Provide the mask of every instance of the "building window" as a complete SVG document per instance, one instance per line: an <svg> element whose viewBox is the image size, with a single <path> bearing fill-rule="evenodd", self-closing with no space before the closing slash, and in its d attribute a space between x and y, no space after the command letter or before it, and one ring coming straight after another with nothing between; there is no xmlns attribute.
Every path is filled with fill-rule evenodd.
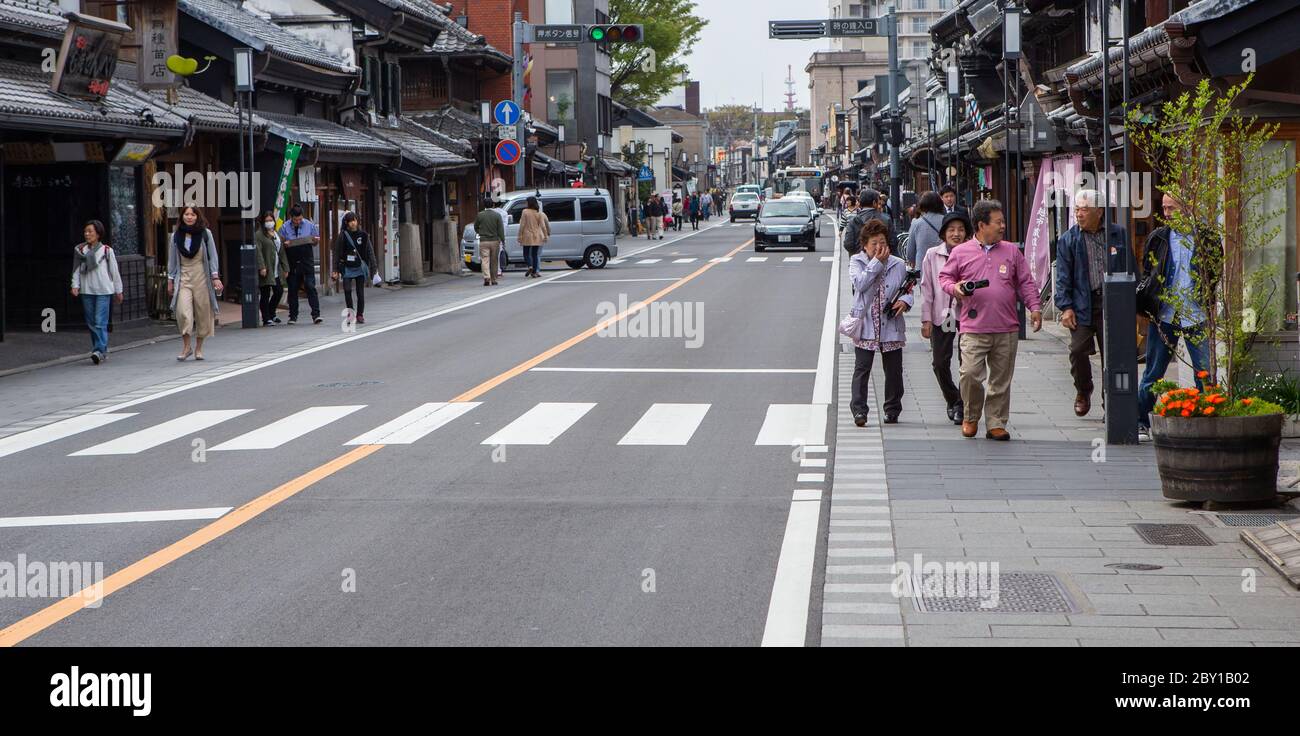
<svg viewBox="0 0 1300 736"><path fill-rule="evenodd" d="M923 33L928 32L928 18L921 16L913 16L911 20L911 30L915 33Z"/></svg>
<svg viewBox="0 0 1300 736"><path fill-rule="evenodd" d="M612 132L611 126L612 120L612 103L610 97L603 95L598 95L598 133L609 136Z"/></svg>
<svg viewBox="0 0 1300 736"><path fill-rule="evenodd" d="M575 122L576 84L577 70L548 70L546 78L546 93L548 98L547 117L549 122L554 125L564 124L567 130L576 132Z"/></svg>
<svg viewBox="0 0 1300 736"><path fill-rule="evenodd" d="M928 43L924 41L913 41L911 48L912 51L911 58L925 58L928 54Z"/></svg>
<svg viewBox="0 0 1300 736"><path fill-rule="evenodd" d="M545 22L548 24L573 24L575 20L574 0L545 0Z"/></svg>
<svg viewBox="0 0 1300 736"><path fill-rule="evenodd" d="M863 17L863 5L854 3L856 4L848 4L848 17Z"/></svg>

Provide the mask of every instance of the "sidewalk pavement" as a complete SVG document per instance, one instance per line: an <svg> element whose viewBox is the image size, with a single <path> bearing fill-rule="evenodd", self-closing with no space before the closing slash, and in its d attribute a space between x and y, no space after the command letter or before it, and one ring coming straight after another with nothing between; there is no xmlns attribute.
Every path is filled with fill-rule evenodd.
<svg viewBox="0 0 1300 736"><path fill-rule="evenodd" d="M1013 386L1010 443L982 439L964 439L949 420L931 368L928 342L919 338L919 322L911 316L904 358L905 396L900 425L880 426L883 373L873 373L873 409L867 428L854 427L847 405L853 346L841 337L837 432L824 597L822 645L832 646L1092 646L1096 645L1201 646L1300 645L1300 595L1240 540L1241 528L1229 528L1195 506L1167 501L1161 495L1152 446L1106 447L1099 398L1088 418L1075 417L1064 330L1054 323L1021 342ZM922 562L997 564L1000 607L995 612L956 598L895 596L893 562L916 565L918 554ZM1210 538L1211 546L1164 546L1145 543L1133 523L1189 524ZM1286 442L1283 476L1294 475L1300 446ZM1109 566L1126 563L1154 564L1159 569L1127 570ZM988 584L971 591L990 601ZM970 608L970 612L935 612L950 607ZM848 310L847 287L841 293L842 310ZM1300 512L1294 505L1274 511Z"/></svg>

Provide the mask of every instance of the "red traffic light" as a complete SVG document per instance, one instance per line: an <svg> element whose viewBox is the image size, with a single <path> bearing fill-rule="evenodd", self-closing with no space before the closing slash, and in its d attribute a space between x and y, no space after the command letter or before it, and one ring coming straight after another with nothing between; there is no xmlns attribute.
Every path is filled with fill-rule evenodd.
<svg viewBox="0 0 1300 736"><path fill-rule="evenodd" d="M620 27L618 32L621 34L621 37L624 42L639 42L641 39L641 27L637 25Z"/></svg>

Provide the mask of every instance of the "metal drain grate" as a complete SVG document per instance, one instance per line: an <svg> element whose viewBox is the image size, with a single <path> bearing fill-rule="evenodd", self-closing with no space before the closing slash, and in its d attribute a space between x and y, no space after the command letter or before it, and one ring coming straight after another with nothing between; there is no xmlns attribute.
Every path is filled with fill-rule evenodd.
<svg viewBox="0 0 1300 736"><path fill-rule="evenodd" d="M1131 525L1146 543L1154 545L1169 546L1214 546L1214 542L1194 525L1186 524L1137 523Z"/></svg>
<svg viewBox="0 0 1300 736"><path fill-rule="evenodd" d="M914 579L913 584L918 594L913 597L919 611L938 613L1077 613L1079 609L1058 578L1050 573L1025 572L1000 573L988 581L975 586L973 580L966 591L954 590L946 591L957 595L947 595L936 589L927 591L924 579Z"/></svg>
<svg viewBox="0 0 1300 736"><path fill-rule="evenodd" d="M1300 519L1300 514L1294 513L1241 513L1239 514L1218 514L1218 520L1226 526L1233 527L1264 527L1280 522L1286 522Z"/></svg>

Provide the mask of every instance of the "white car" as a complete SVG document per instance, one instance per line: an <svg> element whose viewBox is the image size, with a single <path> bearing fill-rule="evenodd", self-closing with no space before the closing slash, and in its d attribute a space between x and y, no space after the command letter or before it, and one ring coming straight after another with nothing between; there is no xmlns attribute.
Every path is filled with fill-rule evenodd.
<svg viewBox="0 0 1300 736"><path fill-rule="evenodd" d="M734 194L729 204L730 221L734 223L738 217L747 217L757 219L761 201L757 194L750 192L742 192Z"/></svg>
<svg viewBox="0 0 1300 736"><path fill-rule="evenodd" d="M785 194L782 198L787 200L792 199L805 201L809 204L815 213L816 217L820 218L823 214L823 210L816 202L812 195L805 191L801 190L796 190Z"/></svg>

